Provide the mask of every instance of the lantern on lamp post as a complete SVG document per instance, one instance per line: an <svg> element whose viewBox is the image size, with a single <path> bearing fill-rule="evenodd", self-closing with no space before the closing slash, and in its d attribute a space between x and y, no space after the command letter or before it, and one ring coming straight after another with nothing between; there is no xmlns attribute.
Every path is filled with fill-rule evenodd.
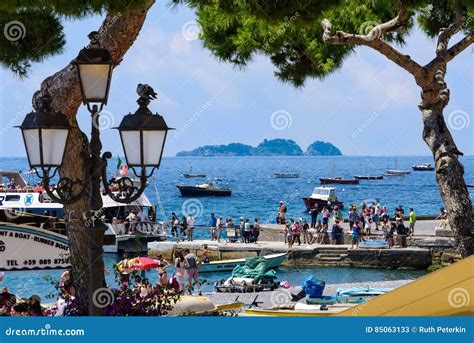
<svg viewBox="0 0 474 343"><path fill-rule="evenodd" d="M113 156L109 151L101 155L102 144L100 138L99 122L100 112L107 102L114 63L108 50L100 47L97 40L98 32L92 32L89 36L91 44L80 51L79 55L71 63L75 67L79 81L83 101L91 114L91 138L89 143L84 137L83 163L85 167L85 180L72 180L66 176L60 178L54 187L50 186L50 182L62 164L71 127L65 115L52 110L51 99L47 94L42 97L40 109L27 114L20 128L22 133L30 167L35 171L42 180L45 190L53 201L63 204L74 204L87 194L89 195L88 222L93 224L84 228L88 236L88 260L89 276L88 295L90 315L101 315L103 311L94 297L99 296L104 283L103 243L106 225L93 213L102 209L101 181L108 196L117 202L128 204L139 198L146 188L147 180L160 165L168 128L162 116L152 113L148 108L151 99L156 99L156 94L150 86L139 84L137 91L140 96L138 101L139 109L133 114L126 115L118 128L128 165L140 180L139 188L130 177L113 178L107 181L107 160ZM147 168L153 168L148 175ZM110 189L113 184L114 192ZM136 168L141 169L138 174Z"/></svg>

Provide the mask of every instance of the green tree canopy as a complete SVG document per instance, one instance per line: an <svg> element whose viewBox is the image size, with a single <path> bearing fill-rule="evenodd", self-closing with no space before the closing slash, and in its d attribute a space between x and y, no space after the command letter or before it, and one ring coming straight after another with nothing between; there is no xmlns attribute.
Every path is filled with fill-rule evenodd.
<svg viewBox="0 0 474 343"><path fill-rule="evenodd" d="M56 0L46 1L28 0L24 1L4 0L0 2L0 24L3 29L3 36L0 40L0 65L22 76L26 75L33 62L40 62L46 58L62 53L65 43L65 38L61 21L71 19L81 19L91 15L107 13L111 14L123 12L133 8L138 8L144 6L145 0L98 0L92 1L70 0L66 1Z"/></svg>
<svg viewBox="0 0 474 343"><path fill-rule="evenodd" d="M202 39L205 47L221 60L233 63L240 68L246 66L257 53L269 56L276 69L276 75L280 79L301 87L307 78L323 78L341 66L343 61L354 49L354 45L344 45L330 46L323 41L323 28L320 22L325 18L329 19L334 30L363 35L368 34L376 25L387 22L398 15L397 1L383 0L368 0L364 1L352 0L325 1L311 0L294 1L290 0L269 1L263 0L241 0L237 1L219 0L190 0L185 2L196 11L199 23L202 27ZM455 12L458 7L468 19L462 30L465 31L474 29L474 6L472 1L466 0L458 1L448 0L420 1L410 0L403 2L407 11L403 26L397 30L382 33L384 41L396 44L403 44L407 35L416 24L430 37L436 36L441 28L448 27L455 19Z"/></svg>

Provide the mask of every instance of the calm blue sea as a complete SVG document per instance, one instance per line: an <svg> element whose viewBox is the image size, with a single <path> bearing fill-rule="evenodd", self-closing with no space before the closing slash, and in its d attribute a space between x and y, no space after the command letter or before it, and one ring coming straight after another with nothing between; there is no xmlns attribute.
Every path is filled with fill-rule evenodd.
<svg viewBox="0 0 474 343"><path fill-rule="evenodd" d="M311 194L314 187L319 186L319 177L351 177L356 174L381 174L388 168L394 168L396 162L399 169L410 169L415 164L432 161L431 156L383 157L337 156L339 157L173 157L163 158L159 172L154 175L146 192L152 203L157 205L159 220L170 219L173 210L179 215L184 212L194 212L198 224L206 224L212 211L218 216L231 217L236 221L241 216L252 218L259 217L261 222L272 222L276 219L278 202L285 201L288 208L288 216L305 217L305 208L302 198ZM418 215L436 215L443 204L435 180L434 172L412 172L408 175L399 177L387 177L382 180L361 180L360 185L336 185L338 198L344 202L346 208L351 204L378 199L381 204L388 206L391 212L400 204L406 208L413 207ZM186 179L181 175L191 169L195 172L204 173L209 178L219 178L227 180L220 185L232 188L232 197L182 198L175 185L180 183L191 184L202 183L206 179ZM26 159L10 158L0 158L0 170L28 170ZM465 168L465 179L467 183L474 183L474 155L461 158ZM300 172L300 179L278 179L273 177L273 172ZM113 159L109 166L115 167L116 163ZM470 188L471 198L474 189Z"/></svg>
<svg viewBox="0 0 474 343"><path fill-rule="evenodd" d="M211 212L238 220L239 216L259 217L262 222L273 222L276 215L276 209L279 201L286 201L289 216L302 217L306 215L302 197L309 195L314 187L319 185L319 177L334 177L334 165L338 176L351 177L356 174L371 174L382 174L388 167L395 168L395 157L358 157L344 156L339 157L180 157L164 158L160 170L152 179L146 192L152 203L157 205L159 219L163 220L171 218L171 212L194 212L199 224L207 224ZM378 199L382 204L389 206L391 211L400 204L406 207L414 207L418 214L435 214L443 204L441 200L435 180L434 172L412 172L408 175L372 181L363 181L358 185L336 186L339 199L347 206L352 203L360 204L364 200ZM293 284L298 284L309 274L314 274L330 283L385 280L420 277L424 272L420 271L400 271L365 269L335 268L281 268L278 273L279 280L288 280ZM182 198L175 185L179 183L195 183L204 181L199 179L184 179L182 174L189 171L192 166L193 172L205 173L210 178L221 178L226 180L223 184L231 188L233 192L232 197L220 198ZM35 293L43 297L54 292L54 287L43 277L50 276L57 280L61 271L34 271L32 272L8 272L2 285L6 285L21 296L28 296ZM15 171L28 169L26 159L10 158L0 158L0 169ZM399 169L411 169L412 165L424 162L431 162L431 156L411 157L397 157L397 164ZM474 183L474 156L462 157L465 168L466 183ZM300 172L300 179L277 179L273 177L273 172ZM121 258L116 255L106 255L107 269L112 270L112 265ZM212 274L205 277L212 281L224 278L228 275ZM110 274L106 277L110 285L115 286L114 275ZM197 237L207 234L207 230L196 231ZM151 281L157 278L153 270L149 275ZM213 288L209 286L205 289L209 292ZM115 161L111 161L111 166L115 166Z"/></svg>

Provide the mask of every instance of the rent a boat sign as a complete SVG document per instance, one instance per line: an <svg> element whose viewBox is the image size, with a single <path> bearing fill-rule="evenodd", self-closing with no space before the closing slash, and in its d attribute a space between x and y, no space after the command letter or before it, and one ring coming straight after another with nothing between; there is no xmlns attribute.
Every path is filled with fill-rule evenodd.
<svg viewBox="0 0 474 343"><path fill-rule="evenodd" d="M67 237L55 232L25 225L11 225L3 222L0 226L0 270L64 269L70 266L69 255L69 243Z"/></svg>

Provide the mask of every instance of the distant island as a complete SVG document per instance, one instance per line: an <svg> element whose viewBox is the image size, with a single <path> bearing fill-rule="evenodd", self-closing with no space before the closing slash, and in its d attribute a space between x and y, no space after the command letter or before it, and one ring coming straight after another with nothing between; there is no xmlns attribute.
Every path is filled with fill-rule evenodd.
<svg viewBox="0 0 474 343"><path fill-rule="evenodd" d="M200 147L190 151L181 151L175 155L179 157L188 156L269 156L333 156L342 155L342 152L335 146L328 142L320 141L316 141L309 146L304 153L302 149L296 142L290 139L266 139L256 147L240 143L233 143L225 145L208 145Z"/></svg>

